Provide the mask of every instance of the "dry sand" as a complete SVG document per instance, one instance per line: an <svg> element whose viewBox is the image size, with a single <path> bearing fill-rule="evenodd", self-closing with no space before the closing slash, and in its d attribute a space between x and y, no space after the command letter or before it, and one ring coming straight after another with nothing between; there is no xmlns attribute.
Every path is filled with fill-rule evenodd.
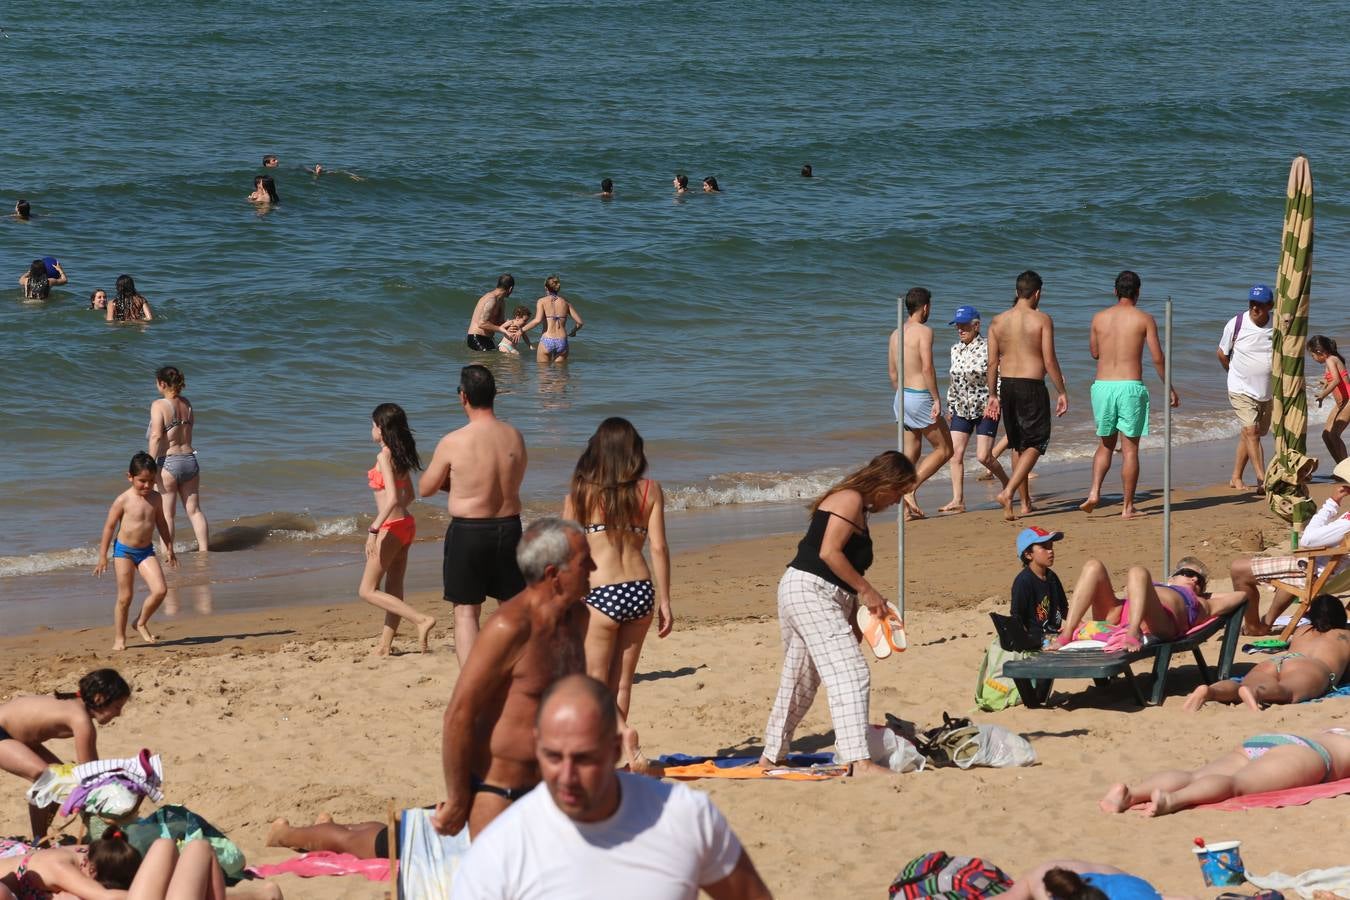
<svg viewBox="0 0 1350 900"><path fill-rule="evenodd" d="M1305 731L1350 717L1345 700L1262 712L1211 705L1195 715L1182 712L1182 696L1199 682L1197 669L1187 659L1174 664L1169 698L1161 708L1136 709L1119 681L1106 691L1062 681L1052 708L975 715L1028 735L1042 763L1031 769L938 770L883 779L813 783L703 781L779 898L881 896L901 864L931 849L983 856L1014 875L1048 858L1067 856L1115 864L1146 877L1167 892L1210 896L1190 849L1193 838L1240 839L1249 870L1294 872L1344 862L1322 838L1340 834L1350 817L1350 797L1325 800L1300 808L1238 812L1193 811L1158 820L1101 814L1095 803L1112 782L1171 766L1193 767L1259 730ZM411 602L442 617L430 656L369 657L380 616L359 602L161 623L164 646L110 654L108 628L34 634L0 640L0 696L69 685L95 665L117 665L136 687L124 716L99 733L103 755L130 755L145 745L164 755L169 801L187 804L227 832L255 863L278 861L290 853L262 847L269 820L281 815L303 823L326 810L342 822L383 818L387 803L424 804L443 797L439 758L441 715L456 675L447 607L427 594ZM738 542L676 558L673 584L678 628L668 639L648 641L634 694L633 719L648 754L757 752L779 672L775 587L796 536ZM976 669L993 632L986 612L1006 609L1008 586L1018 569L1012 544L1019 525L1004 523L995 510L911 524L907 529L908 653L873 664L872 721L889 711L924 726L971 710ZM1216 488L1178 497L1174 504L1174 559L1194 551L1221 574L1232 557L1279 541L1288 532L1258 503ZM1055 567L1068 587L1087 556L1100 555L1118 576L1130 563L1158 564L1161 519L1154 499L1140 520L1121 522L1114 504L1087 516L1061 502L1023 522L1067 531ZM286 875L277 881L289 898L376 898L387 888L355 878L301 880ZM18 780L1 773L0 834L21 833L27 824ZM894 525L877 527L874 583L890 597L895 587ZM795 750L816 750L832 745L824 692L799 731ZM53 742L53 749L69 759L69 742Z"/></svg>

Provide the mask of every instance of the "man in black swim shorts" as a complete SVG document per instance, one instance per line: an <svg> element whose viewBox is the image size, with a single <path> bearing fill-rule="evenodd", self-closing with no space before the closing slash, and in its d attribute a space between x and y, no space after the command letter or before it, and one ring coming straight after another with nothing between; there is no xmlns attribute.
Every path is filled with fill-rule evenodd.
<svg viewBox="0 0 1350 900"><path fill-rule="evenodd" d="M448 510L452 519L445 538L443 568L444 598L455 604L455 647L461 666L465 664L479 629L480 606L488 595L505 602L525 587L514 554L521 535L520 489L527 463L525 444L518 430L495 416L495 381L489 369L478 364L463 367L458 392L468 424L443 436L419 481L419 494L424 497L448 490Z"/></svg>
<svg viewBox="0 0 1350 900"><path fill-rule="evenodd" d="M1004 377L1000 383L999 396L1005 429L1010 447L1017 452L1034 449L1040 454L1044 454L1048 446L1051 429L1051 410L1049 393L1042 379Z"/></svg>
<svg viewBox="0 0 1350 900"><path fill-rule="evenodd" d="M506 320L504 302L514 289L514 278L509 274L504 274L499 277L496 288L481 296L476 304L466 336L466 343L469 349L480 352L498 352L493 334L501 334L513 344L520 338L519 328L505 325Z"/></svg>

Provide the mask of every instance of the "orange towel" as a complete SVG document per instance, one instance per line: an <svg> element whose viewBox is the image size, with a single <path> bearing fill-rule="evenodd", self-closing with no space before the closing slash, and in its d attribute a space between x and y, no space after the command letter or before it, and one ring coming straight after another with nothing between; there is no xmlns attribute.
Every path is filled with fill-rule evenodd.
<svg viewBox="0 0 1350 900"><path fill-rule="evenodd" d="M664 777L687 780L703 778L754 779L768 779L798 781L822 781L842 776L844 772L840 766L840 771L814 771L808 768L781 768L767 770L753 764L739 767L721 768L711 761L683 766L666 767L663 772Z"/></svg>

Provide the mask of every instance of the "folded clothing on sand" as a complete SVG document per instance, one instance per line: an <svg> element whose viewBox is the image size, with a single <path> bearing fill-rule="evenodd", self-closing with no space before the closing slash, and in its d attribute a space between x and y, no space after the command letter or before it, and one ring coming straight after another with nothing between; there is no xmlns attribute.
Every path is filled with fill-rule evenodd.
<svg viewBox="0 0 1350 900"><path fill-rule="evenodd" d="M266 878L281 874L293 874L303 878L322 876L337 876L358 874L371 881L388 881L390 876L390 862L386 859L361 859L351 854L316 851L297 856L277 864L268 864L248 867L247 872L261 878Z"/></svg>

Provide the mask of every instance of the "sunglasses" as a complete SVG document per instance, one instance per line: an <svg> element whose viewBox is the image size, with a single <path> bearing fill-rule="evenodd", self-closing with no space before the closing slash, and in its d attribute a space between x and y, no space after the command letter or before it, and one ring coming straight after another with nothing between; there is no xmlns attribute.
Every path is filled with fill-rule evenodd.
<svg viewBox="0 0 1350 900"><path fill-rule="evenodd" d="M1202 588L1206 582L1206 578L1203 574L1192 569L1183 567L1175 571L1173 577L1180 576L1194 578Z"/></svg>

